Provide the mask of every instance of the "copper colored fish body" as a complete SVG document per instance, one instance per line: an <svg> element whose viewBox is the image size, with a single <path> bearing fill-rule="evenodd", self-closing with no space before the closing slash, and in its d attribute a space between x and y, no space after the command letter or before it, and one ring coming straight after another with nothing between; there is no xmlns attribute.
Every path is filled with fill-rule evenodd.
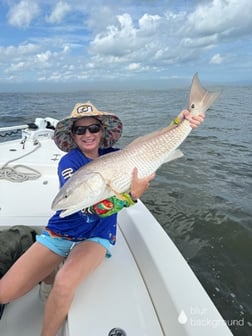
<svg viewBox="0 0 252 336"><path fill-rule="evenodd" d="M179 125L170 126L138 138L123 149L115 152L104 155L82 167L70 178L60 190L53 201L52 206L52 210L62 210L60 216L64 217L98 202L111 196L120 194L129 191L134 167L138 167L138 177L145 177L156 171L163 163L179 158L183 155L178 148L190 133L192 129L188 120L184 119ZM194 115L205 114L206 110L209 108L219 95L219 92L214 93L210 93L201 86L196 73L193 78L190 93L188 110Z"/></svg>

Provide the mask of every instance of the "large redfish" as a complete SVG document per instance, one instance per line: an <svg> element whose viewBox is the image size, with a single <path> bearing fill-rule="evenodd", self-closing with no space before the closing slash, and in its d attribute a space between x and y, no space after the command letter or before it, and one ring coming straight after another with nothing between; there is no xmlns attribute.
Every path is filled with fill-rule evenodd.
<svg viewBox="0 0 252 336"><path fill-rule="evenodd" d="M138 175L140 178L145 177L156 171L162 164L182 156L182 152L177 149L190 133L192 129L188 120L185 119L177 125L170 126L138 138L123 149L112 153L107 154L96 159L79 169L65 184L60 190L53 201L52 206L52 210L63 210L59 216L64 217L114 195L120 195L121 193L129 191L134 167L138 168ZM188 110L194 115L204 114L218 96L219 92L210 93L202 87L196 73L193 78L190 93Z"/></svg>

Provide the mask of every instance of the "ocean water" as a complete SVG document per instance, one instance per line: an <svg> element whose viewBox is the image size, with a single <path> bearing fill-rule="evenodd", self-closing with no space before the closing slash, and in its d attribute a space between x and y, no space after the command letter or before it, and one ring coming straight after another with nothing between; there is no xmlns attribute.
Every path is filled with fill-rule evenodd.
<svg viewBox="0 0 252 336"><path fill-rule="evenodd" d="M207 116L202 126L192 132L181 147L184 153L184 157L161 167L147 192L142 197L143 201L173 240L195 273L231 329L235 336L252 336L252 87L223 87L221 96L211 109L207 112ZM0 93L0 126L8 126L33 122L35 117L43 117L48 116L59 119L69 115L75 103L90 100L97 108L116 113L124 123L124 134L118 145L123 147L137 137L163 127L186 106L189 91L184 89L169 89L161 91L142 90L132 91L87 91L56 93Z"/></svg>

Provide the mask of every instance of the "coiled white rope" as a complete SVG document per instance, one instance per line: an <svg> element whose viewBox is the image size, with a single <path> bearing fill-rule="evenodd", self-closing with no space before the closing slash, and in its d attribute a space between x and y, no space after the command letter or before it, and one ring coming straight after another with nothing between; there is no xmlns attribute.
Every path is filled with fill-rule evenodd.
<svg viewBox="0 0 252 336"><path fill-rule="evenodd" d="M41 145L38 141L37 144L35 148L31 151L23 155L9 161L4 164L0 170L0 179L4 179L8 180L12 182L16 182L20 183L25 181L38 179L41 175L42 174L38 171L28 166L22 165L16 165L12 167L8 167L9 164L22 158L29 155L37 150L41 147ZM26 170L28 171L26 172L22 172L17 170L18 168L22 168Z"/></svg>

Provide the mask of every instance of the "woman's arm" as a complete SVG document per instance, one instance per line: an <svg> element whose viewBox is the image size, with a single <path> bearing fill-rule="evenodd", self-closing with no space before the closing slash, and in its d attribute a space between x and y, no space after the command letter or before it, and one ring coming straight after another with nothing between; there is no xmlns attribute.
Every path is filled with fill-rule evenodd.
<svg viewBox="0 0 252 336"><path fill-rule="evenodd" d="M107 217L113 215L121 210L125 207L129 207L135 204L137 201L148 188L151 180L155 177L155 173L154 173L147 177L143 178L138 178L138 171L135 167L132 174L132 180L130 189L130 193L123 193L119 196L113 196L98 203L85 210L89 213L95 214L101 217Z"/></svg>

